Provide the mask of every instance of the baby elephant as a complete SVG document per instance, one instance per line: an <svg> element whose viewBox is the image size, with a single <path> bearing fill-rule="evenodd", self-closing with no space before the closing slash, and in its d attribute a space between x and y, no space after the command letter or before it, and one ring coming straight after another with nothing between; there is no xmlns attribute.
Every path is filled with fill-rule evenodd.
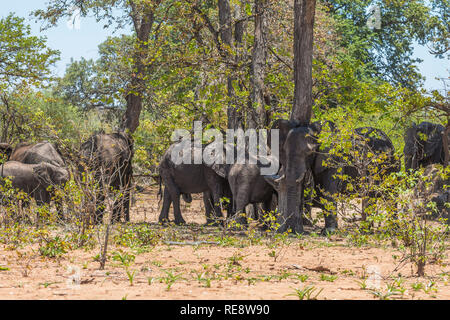
<svg viewBox="0 0 450 320"><path fill-rule="evenodd" d="M36 200L37 204L41 205L50 203L52 196L51 191L47 190L49 186L54 186L66 183L69 179L69 172L64 168L47 163L31 164L26 164L16 161L8 161L0 166L0 177L4 178L8 177L12 183L12 187L20 189Z"/></svg>

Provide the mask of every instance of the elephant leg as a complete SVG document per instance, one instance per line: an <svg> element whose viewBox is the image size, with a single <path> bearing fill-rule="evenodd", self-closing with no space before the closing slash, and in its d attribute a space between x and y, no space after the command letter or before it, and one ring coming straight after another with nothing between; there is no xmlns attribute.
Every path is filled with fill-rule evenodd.
<svg viewBox="0 0 450 320"><path fill-rule="evenodd" d="M325 227L325 228L323 231L323 232L328 233L334 232L338 227L337 219L336 218L337 208L337 204L335 203L333 203L333 211L335 212L330 212L324 211ZM334 200L330 198L328 201L334 201Z"/></svg>
<svg viewBox="0 0 450 320"><path fill-rule="evenodd" d="M271 197L265 200L262 204L262 211L259 215L258 219L261 224L261 228L262 230L266 230L270 229L270 218L268 215L272 210L273 201L273 197L271 195Z"/></svg>
<svg viewBox="0 0 450 320"><path fill-rule="evenodd" d="M124 205L123 207L125 219L126 222L130 222L130 209L131 197L131 193L129 189L128 190L124 195Z"/></svg>
<svg viewBox="0 0 450 320"><path fill-rule="evenodd" d="M180 199L181 193L178 187L177 186L174 182L171 176L163 173L162 177L165 186L164 190L165 194L167 191L170 195L171 200L173 207L174 216L174 220L175 224L184 224L186 223L182 216L180 206ZM168 219L168 212L166 215L167 221ZM163 212L162 210L161 215Z"/></svg>
<svg viewBox="0 0 450 320"><path fill-rule="evenodd" d="M321 233L324 234L331 233L335 231L338 227L338 225L336 217L337 209L337 205L332 197L323 194L318 190L316 190L317 195L317 199L313 199L313 205L321 209L323 213L325 222L325 227L322 231ZM330 212L326 210L328 206L326 206L321 202L321 199L325 200L326 204L331 202L333 203L332 207L334 212Z"/></svg>
<svg viewBox="0 0 450 320"><path fill-rule="evenodd" d="M203 192L203 200L205 208L206 224L208 225L212 225L214 222L214 220L211 216L214 209L213 206L213 200L209 191L205 192Z"/></svg>
<svg viewBox="0 0 450 320"><path fill-rule="evenodd" d="M126 179L124 187L124 194L122 200L122 205L125 222L129 222L130 220L130 212L131 194L131 190L132 180L131 182L132 173L128 173L127 175L126 173Z"/></svg>
<svg viewBox="0 0 450 320"><path fill-rule="evenodd" d="M322 185L324 192L322 192L320 184L314 184L314 189L318 199L324 198L325 203L332 203L332 208L330 213L326 207L330 206L324 206L319 200L319 207L321 207L324 214L325 226L326 227L322 230L322 234L332 233L338 228L337 217L337 204L334 198L334 196L338 194L340 190L339 180L332 177L332 172L330 172ZM317 203L317 202L313 200L313 203Z"/></svg>
<svg viewBox="0 0 450 320"><path fill-rule="evenodd" d="M181 194L179 191L178 187L176 187L173 183L172 186L167 186L166 189L168 189L172 201L174 216L174 221L177 225L186 223L182 216L181 212L180 203L180 198Z"/></svg>
<svg viewBox="0 0 450 320"><path fill-rule="evenodd" d="M302 203L304 204L303 207L304 210L299 211L304 213L302 218L304 226L312 226L313 224L311 220L310 221L311 217L313 202L314 180L311 171L308 171L307 175L304 182L305 186L304 185L303 199Z"/></svg>
<svg viewBox="0 0 450 320"><path fill-rule="evenodd" d="M222 214L221 203L221 199L223 195L223 193L222 182L216 179L212 181L208 178L208 185L211 191L210 195L211 195L213 201L213 205L215 216L216 218L220 218L224 216Z"/></svg>
<svg viewBox="0 0 450 320"><path fill-rule="evenodd" d="M227 218L233 216L234 212L233 213L234 208L234 204L233 197L230 191L229 190L226 192L224 192L224 196L228 198L229 200L229 204L228 202L226 206Z"/></svg>
<svg viewBox="0 0 450 320"><path fill-rule="evenodd" d="M212 195L213 205L214 211L213 209L214 215L214 219L217 224L217 220L221 220L223 217L221 205L220 203L221 199L222 192L220 188L219 190L215 190L215 191Z"/></svg>
<svg viewBox="0 0 450 320"><path fill-rule="evenodd" d="M171 195L174 212L174 220L175 224L179 225L182 224L186 224L185 220L183 218L181 213L180 202L180 193L178 192L175 196Z"/></svg>
<svg viewBox="0 0 450 320"><path fill-rule="evenodd" d="M120 198L114 202L113 207L113 222L119 222L122 215L123 215L126 222L129 222L129 217L130 197L130 191L126 190Z"/></svg>
<svg viewBox="0 0 450 320"><path fill-rule="evenodd" d="M247 203L246 201L243 201L242 197L236 199L236 209L233 217L232 218L239 227L244 227L244 228L248 226L248 223L246 214L246 210L245 210Z"/></svg>
<svg viewBox="0 0 450 320"><path fill-rule="evenodd" d="M162 208L158 221L161 223L165 223L169 222L169 212L172 201L170 194L167 189L168 188L164 188L163 195L163 204Z"/></svg>
<svg viewBox="0 0 450 320"><path fill-rule="evenodd" d="M259 209L257 205L255 204L248 204L246 207L247 217L248 215L251 219L256 220L259 218Z"/></svg>

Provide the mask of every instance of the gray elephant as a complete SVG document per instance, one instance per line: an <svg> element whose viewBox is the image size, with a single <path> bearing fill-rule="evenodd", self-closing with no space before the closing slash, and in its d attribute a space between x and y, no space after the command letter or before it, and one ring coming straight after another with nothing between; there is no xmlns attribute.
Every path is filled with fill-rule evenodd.
<svg viewBox="0 0 450 320"><path fill-rule="evenodd" d="M235 164L230 165L225 176L221 170L217 170L218 165L215 166L216 171L222 178L227 179L230 187L232 198L232 215L245 213L246 206L250 204L256 205L262 203L262 211L270 211L274 209L272 204L273 196L276 196L276 191L264 178L264 177L261 173L259 164ZM237 221L242 225L247 225L247 219L242 216L238 216ZM257 213L257 208L254 206L255 213Z"/></svg>
<svg viewBox="0 0 450 320"><path fill-rule="evenodd" d="M61 154L55 146L49 142L45 141L34 144L28 143L21 143L17 145L9 156L9 160L13 161L17 161L28 164L37 164L43 162L51 164L55 166L62 167L66 166Z"/></svg>
<svg viewBox="0 0 450 320"><path fill-rule="evenodd" d="M9 159L11 161L18 161L27 164L31 164L48 163L61 168L67 171L66 165L61 154L57 148L51 143L47 141L43 141L35 144L31 143L19 143L10 154ZM64 218L63 213L63 206L61 200L56 200L55 203L59 216L62 220ZM52 197L54 192L51 192Z"/></svg>
<svg viewBox="0 0 450 320"><path fill-rule="evenodd" d="M162 158L159 166L160 184L160 194L161 192L161 184L164 184L163 199L163 204L159 219L159 223L164 223L169 221L169 209L173 203L174 221L177 224L186 224L182 216L180 206L180 195L189 202L191 193L203 193L206 212L207 224L215 223L216 218L222 217L222 212L220 206L220 199L223 197L231 197L227 180L220 176L211 168L203 163L195 164L194 159L194 155L196 151L203 152L205 146L196 147L192 144L188 145L183 145L181 141L171 145L166 151ZM190 153L189 163L174 163L171 156L177 151L181 157L184 154ZM210 216L212 212L215 217Z"/></svg>
<svg viewBox="0 0 450 320"><path fill-rule="evenodd" d="M294 127L289 130L285 141L279 141L283 145L281 153L285 155L279 159L283 167L280 174L265 178L278 190L279 198L279 205L285 216L280 218L280 231L284 232L288 226L294 226L294 232L303 233L303 223L298 209L303 207L303 199L304 181L308 171L311 170L314 180L314 187L317 195L313 202L314 205L325 209L320 200L322 198L333 202L333 195L346 191L345 183L337 177L338 168L333 166L324 166L326 162L342 163L342 158L329 154L329 148L322 149L317 140L321 127L317 122L307 127ZM389 155L386 159L386 167L399 170L398 164L393 156L394 148L387 136L379 130L371 128L359 128L354 131L357 138L353 142L353 148L358 148L363 154L369 150L375 153L388 151ZM333 232L337 227L336 215L331 212L325 212L325 227L323 232ZM346 165L342 169L341 173L354 178L358 177L358 170L354 167ZM283 121L286 126L296 126L293 122ZM373 137L374 132L378 133L381 137ZM387 174L391 170L385 170Z"/></svg>
<svg viewBox="0 0 450 320"><path fill-rule="evenodd" d="M16 161L8 161L0 166L0 176L4 178L8 177L12 183L12 187L16 188L26 193L36 200L39 205L46 204L50 204L52 193L48 190L50 186L58 185L66 183L69 179L69 174L66 169L44 162L37 164L26 164Z"/></svg>
<svg viewBox="0 0 450 320"><path fill-rule="evenodd" d="M247 205L252 205L256 218L260 218L257 205L262 204L262 211L267 212L275 209L274 200L276 197L276 190L265 180L261 170L264 167L271 167L272 163L278 163L278 159L270 154L258 157L249 154L248 145L245 145L245 163L238 163L237 156L238 148L234 145L228 144L228 149L233 148L233 152L235 156L235 160L233 164L227 164L222 161L219 163L213 163L210 167L220 176L228 181L233 199L232 213L240 215L236 219L238 223L244 226L248 225L246 217L240 214L245 213L245 209ZM267 142L269 152L271 146L270 135ZM263 223L263 228L267 227L266 223ZM272 165L273 169L279 165ZM251 156L252 158L252 163L249 162Z"/></svg>
<svg viewBox="0 0 450 320"><path fill-rule="evenodd" d="M102 223L104 214L106 190L111 188L121 191L122 195L113 205L113 221L119 221L121 215L123 214L126 222L130 220L129 212L130 206L130 196L132 184L132 173L133 141L130 135L124 132L120 132L108 134L100 132L92 135L86 142L82 144L80 149L79 170L81 172L88 170L94 173L96 181L100 182L100 187L105 190L99 190L96 196L97 200L95 218L94 216L95 223Z"/></svg>
<svg viewBox="0 0 450 320"><path fill-rule="evenodd" d="M450 191L449 187L450 183L450 179L447 175L443 174L442 167L436 164L426 166L423 173L423 180L420 180L414 191L417 198L422 200L426 204L430 202L435 204L435 210L430 212L432 218L437 218L441 217L447 219L445 223L450 224L449 217L450 219Z"/></svg>
<svg viewBox="0 0 450 320"><path fill-rule="evenodd" d="M444 164L445 156L445 151L443 145L443 134L445 130L444 126L428 122L422 122L416 126L415 124L408 128L405 135L405 144L404 148L405 166L406 169L416 169L420 167L425 167L431 164Z"/></svg>

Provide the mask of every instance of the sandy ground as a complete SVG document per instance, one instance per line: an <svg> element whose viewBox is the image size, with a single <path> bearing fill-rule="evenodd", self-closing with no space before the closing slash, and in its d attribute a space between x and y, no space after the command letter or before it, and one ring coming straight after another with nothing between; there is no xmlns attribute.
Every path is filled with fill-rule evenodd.
<svg viewBox="0 0 450 320"><path fill-rule="evenodd" d="M115 245L109 247L110 258L107 262L105 270L99 270L99 262L94 260L100 249L70 251L59 258L48 258L39 255L36 245L17 250L10 250L4 245L0 245L0 299L265 299L300 299L298 297L324 299L450 299L449 274L450 270L448 258L440 264L426 266L426 277L417 277L413 266L409 263L398 268L399 260L393 258L401 254L392 247L353 247L344 239L335 236L328 238L307 236L301 239L294 239L288 244L271 247L270 243L262 242L249 245L245 237L234 236L235 243L218 242L208 235L209 229L201 227L205 221L202 202L198 195L191 204L183 204L184 219L191 225L184 227L174 227L169 230L180 236L173 242L164 241L144 252L138 252L134 249ZM132 211L132 219L134 223L148 222L157 229L156 223L159 212L155 189L150 192L138 195ZM125 252L136 257L127 267L111 257L118 252ZM213 242L204 244L195 243L199 232ZM27 257L19 255L27 252ZM214 228L213 233L221 232Z"/></svg>

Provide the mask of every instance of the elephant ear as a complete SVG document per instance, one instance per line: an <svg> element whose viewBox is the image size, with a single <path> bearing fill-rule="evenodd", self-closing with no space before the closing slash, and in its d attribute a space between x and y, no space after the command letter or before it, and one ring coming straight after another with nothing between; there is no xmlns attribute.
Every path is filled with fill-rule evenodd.
<svg viewBox="0 0 450 320"><path fill-rule="evenodd" d="M314 176L315 175L317 175L323 172L328 169L325 165L324 167L324 161L326 161L328 156L327 157L327 152L321 152L317 154L314 160L313 169Z"/></svg>
<svg viewBox="0 0 450 320"><path fill-rule="evenodd" d="M443 146L442 141L443 130L439 127L435 127L431 132L425 144L424 156L427 157L432 157L435 155L440 155Z"/></svg>
<svg viewBox="0 0 450 320"><path fill-rule="evenodd" d="M40 163L40 164L34 167L33 170L40 182L44 183L46 185L51 185L52 183L51 177L50 175L49 168L48 164L44 163Z"/></svg>
<svg viewBox="0 0 450 320"><path fill-rule="evenodd" d="M221 141L216 141L218 142L213 142L207 145L204 150L203 155L203 163L221 177L223 178L227 178L229 170L231 166L228 164L226 164L226 153L229 148L233 148L233 144L228 144L224 145Z"/></svg>
<svg viewBox="0 0 450 320"><path fill-rule="evenodd" d="M212 170L216 172L219 176L223 178L227 178L229 171L229 167L231 166L224 164L213 164L211 167Z"/></svg>

